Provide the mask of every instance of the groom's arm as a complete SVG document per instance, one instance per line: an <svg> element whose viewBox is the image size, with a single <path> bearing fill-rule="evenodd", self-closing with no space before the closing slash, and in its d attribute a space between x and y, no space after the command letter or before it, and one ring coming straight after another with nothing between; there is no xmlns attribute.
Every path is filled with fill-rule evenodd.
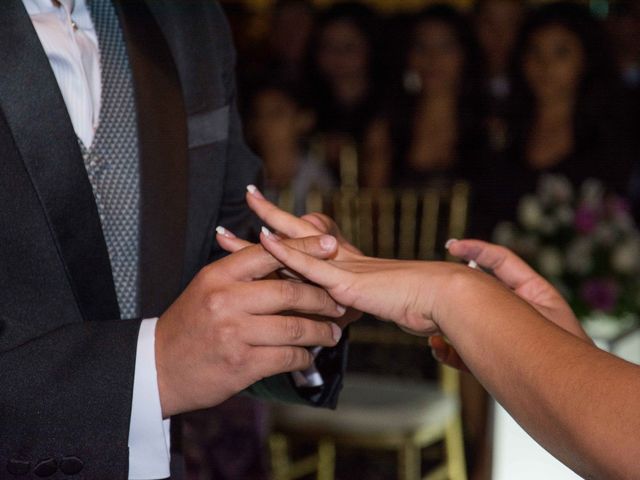
<svg viewBox="0 0 640 480"><path fill-rule="evenodd" d="M13 478L14 473L24 475L15 478L39 478L47 472L80 473L85 478L126 479L128 458L127 442L137 340L140 322L122 320L73 323L59 326L28 339L24 338L24 323L0 316L0 470L0 478Z"/></svg>

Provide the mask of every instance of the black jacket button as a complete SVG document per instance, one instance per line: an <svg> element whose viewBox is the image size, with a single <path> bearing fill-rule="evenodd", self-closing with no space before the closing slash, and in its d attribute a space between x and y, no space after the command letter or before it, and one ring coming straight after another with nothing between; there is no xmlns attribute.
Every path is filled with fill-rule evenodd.
<svg viewBox="0 0 640 480"><path fill-rule="evenodd" d="M30 462L21 460L12 459L7 462L7 470L10 474L18 476L21 475L27 475L30 470Z"/></svg>
<svg viewBox="0 0 640 480"><path fill-rule="evenodd" d="M49 458L51 459L42 460L35 466L34 471L35 474L40 477L47 477L52 475L57 472L58 467L57 463L55 459Z"/></svg>
<svg viewBox="0 0 640 480"><path fill-rule="evenodd" d="M61 459L60 465L60 469L64 474L69 475L73 475L78 473L84 468L84 464L80 458L73 456L68 456Z"/></svg>

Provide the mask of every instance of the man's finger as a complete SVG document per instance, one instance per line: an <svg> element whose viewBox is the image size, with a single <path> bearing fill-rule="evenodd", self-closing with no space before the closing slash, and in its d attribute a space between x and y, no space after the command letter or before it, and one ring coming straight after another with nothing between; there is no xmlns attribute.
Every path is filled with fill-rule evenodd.
<svg viewBox="0 0 640 480"><path fill-rule="evenodd" d="M249 283L237 286L238 298L247 303L243 311L252 314L276 314L286 311L293 311L305 314L310 314L338 318L345 314L345 308L337 304L324 289L300 282L294 282L286 280L265 280Z"/></svg>
<svg viewBox="0 0 640 480"><path fill-rule="evenodd" d="M468 260L474 260L482 267L492 270L496 277L497 277L508 286L513 289L517 289L524 284L539 276L527 263L508 249L504 247L477 240L460 240L452 243L449 247L449 251L452 255Z"/></svg>
<svg viewBox="0 0 640 480"><path fill-rule="evenodd" d="M338 343L342 335L342 331L339 326L334 323L317 321L300 317L274 315L276 316L257 316L247 319L244 330L241 334L244 341L253 346L296 346L311 347L316 346L333 347Z"/></svg>
<svg viewBox="0 0 640 480"><path fill-rule="evenodd" d="M312 354L307 348L290 346L262 346L253 348L253 358L256 364L256 370L261 379L263 378L286 372L300 371L308 369L313 363L314 359Z"/></svg>
<svg viewBox="0 0 640 480"><path fill-rule="evenodd" d="M308 237L323 233L310 223L282 210L264 198L260 192L253 186L247 187L248 192L246 196L249 207L257 214L259 218L274 230L281 232L286 236L291 238Z"/></svg>
<svg viewBox="0 0 640 480"><path fill-rule="evenodd" d="M362 255L361 251L353 245L349 243L347 239L342 234L336 223L329 217L321 213L315 213L306 214L300 218L310 223L323 233L336 237L341 248L336 259L343 259L342 250L344 249L351 253L358 255Z"/></svg>

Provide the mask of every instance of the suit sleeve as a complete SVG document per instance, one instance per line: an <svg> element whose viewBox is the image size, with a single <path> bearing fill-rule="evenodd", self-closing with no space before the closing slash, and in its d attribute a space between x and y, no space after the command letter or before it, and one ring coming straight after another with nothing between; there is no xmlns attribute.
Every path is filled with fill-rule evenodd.
<svg viewBox="0 0 640 480"><path fill-rule="evenodd" d="M227 23L224 20L222 31L226 32L227 48L225 71L226 85L230 110L230 119L229 142L224 192L219 223L243 238L257 238L258 220L247 207L245 197L247 184L259 184L262 177L261 162L247 145L244 136L238 106L238 97L235 76L235 53ZM346 358L346 341L342 341L339 345L331 349L323 349L315 363L324 379L324 386L316 389L300 388L295 387L290 375L280 375L266 379L248 389L248 394L275 401L283 401L329 407L334 407L341 387ZM218 258L223 255L216 243L211 258Z"/></svg>
<svg viewBox="0 0 640 480"><path fill-rule="evenodd" d="M0 357L0 478L61 478L65 475L80 474L82 478L123 480L127 478L128 452L127 444L137 341L140 322L133 320L86 322L63 325L52 331L37 337L12 343L10 339L20 337L12 334L22 327L6 318L0 318L0 336L3 340Z"/></svg>

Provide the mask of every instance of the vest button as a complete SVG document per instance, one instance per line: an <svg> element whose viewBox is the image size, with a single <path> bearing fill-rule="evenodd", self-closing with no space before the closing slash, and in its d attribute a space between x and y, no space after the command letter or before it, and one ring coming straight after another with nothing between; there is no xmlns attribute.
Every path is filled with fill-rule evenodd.
<svg viewBox="0 0 640 480"><path fill-rule="evenodd" d="M52 475L57 472L58 466L56 460L52 458L43 460L38 463L34 469L35 476L43 477L48 477Z"/></svg>
<svg viewBox="0 0 640 480"><path fill-rule="evenodd" d="M7 470L10 474L18 476L25 475L29 474L30 468L30 462L16 459L12 459L7 462Z"/></svg>
<svg viewBox="0 0 640 480"><path fill-rule="evenodd" d="M73 456L68 456L61 459L60 465L60 469L64 474L69 475L74 475L78 473L84 468L84 464L80 458Z"/></svg>

